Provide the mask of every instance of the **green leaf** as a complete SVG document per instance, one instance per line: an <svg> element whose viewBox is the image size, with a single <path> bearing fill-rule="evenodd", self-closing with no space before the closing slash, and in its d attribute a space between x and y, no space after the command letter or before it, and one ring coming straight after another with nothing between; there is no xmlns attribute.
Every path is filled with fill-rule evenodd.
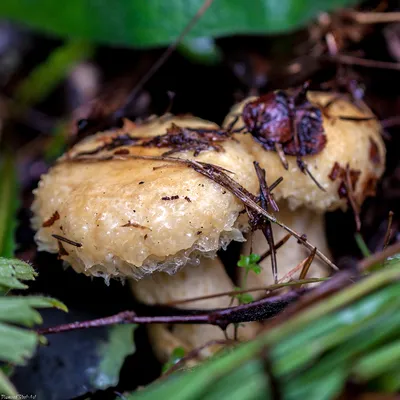
<svg viewBox="0 0 400 400"><path fill-rule="evenodd" d="M261 267L257 264L260 259L261 259L260 255L252 253L248 256L241 255L239 260L237 264L238 267L241 267L246 269L246 271L252 271L258 275L261 271Z"/></svg>
<svg viewBox="0 0 400 400"><path fill-rule="evenodd" d="M66 306L57 300L51 298L36 296L26 296L24 297L10 296L0 297L0 321L15 324L31 327L36 324L42 324L42 319L40 315L35 309L52 307L60 309L66 312L67 310Z"/></svg>
<svg viewBox="0 0 400 400"><path fill-rule="evenodd" d="M356 243L363 257L369 257L371 254L371 252L368 247L364 240L363 236L359 233L357 232L354 237L355 237Z"/></svg>
<svg viewBox="0 0 400 400"><path fill-rule="evenodd" d="M67 311L66 307L58 301L50 298L35 296L18 297L14 296L4 296L0 298L0 360L17 364L21 364L32 355L41 338L36 332L22 329L18 327L12 326L9 324L16 324L28 327L41 323L42 319L40 315L35 309L37 308L54 307L62 310Z"/></svg>
<svg viewBox="0 0 400 400"><path fill-rule="evenodd" d="M11 326L0 322L0 360L16 364L23 364L34 352L39 342L39 337L35 332Z"/></svg>
<svg viewBox="0 0 400 400"><path fill-rule="evenodd" d="M241 304L246 304L250 303L254 301L254 299L252 295L248 293L241 293L243 294L238 294L234 296L239 300L240 305Z"/></svg>
<svg viewBox="0 0 400 400"><path fill-rule="evenodd" d="M239 293L234 295L231 297L238 299L240 305L241 304L247 304L253 302L254 300L253 296L249 293ZM243 289L239 287L235 287L235 291L239 291Z"/></svg>
<svg viewBox="0 0 400 400"><path fill-rule="evenodd" d="M353 368L354 378L362 382L377 377L385 372L389 369L398 367L400 364L400 341L398 340L383 347L373 352L358 362Z"/></svg>
<svg viewBox="0 0 400 400"><path fill-rule="evenodd" d="M15 396L16 399L18 394L15 388L4 373L3 373L0 368L0 393L5 395L8 396Z"/></svg>
<svg viewBox="0 0 400 400"><path fill-rule="evenodd" d="M123 1L105 0L70 0L61 4L53 0L1 0L0 5L0 16L24 23L39 30L64 37L117 45L144 47L165 45L174 41L193 17L204 4L205 0L142 0L127 0ZM187 39L198 37L216 37L241 34L259 34L283 32L301 27L321 12L357 3L353 0L258 0L215 0L189 33Z"/></svg>
<svg viewBox="0 0 400 400"><path fill-rule="evenodd" d="M67 311L66 306L60 302L54 299L40 296L28 296L24 297L14 296L4 296L11 289L24 289L28 287L20 281L34 280L37 274L30 265L20 260L0 257L0 363L6 362L19 365L23 364L34 352L38 344L45 343L46 339L35 332L11 325L17 325L27 327L42 323L42 316L35 310L42 308L52 307ZM15 389L5 374L6 368L0 369L0 394L15 395Z"/></svg>
<svg viewBox="0 0 400 400"><path fill-rule="evenodd" d="M126 324L128 325L119 325L111 326L108 330L108 338L102 342L98 349L98 356L100 357L101 361L99 365L88 371L90 381L94 388L103 390L117 385L121 368L126 357L134 352L135 348L133 335L136 325Z"/></svg>
<svg viewBox="0 0 400 400"><path fill-rule="evenodd" d="M15 240L14 236L17 223L16 218L16 212L19 205L18 194L18 187L16 175L16 171L13 157L10 154L6 154L2 160L0 157L0 257L12 257L15 250Z"/></svg>
<svg viewBox="0 0 400 400"><path fill-rule="evenodd" d="M37 274L32 267L28 264L20 260L16 259L11 259L0 257L0 294L4 294L11 289L26 289L27 285L24 284L20 281L34 280Z"/></svg>
<svg viewBox="0 0 400 400"><path fill-rule="evenodd" d="M400 254L397 254L393 256L388 258L385 262L385 265L390 266L388 265L393 265L400 264Z"/></svg>
<svg viewBox="0 0 400 400"><path fill-rule="evenodd" d="M185 349L182 347L177 347L173 349L173 350L168 361L163 365L162 370L163 373L167 372L170 368L182 359L185 355Z"/></svg>

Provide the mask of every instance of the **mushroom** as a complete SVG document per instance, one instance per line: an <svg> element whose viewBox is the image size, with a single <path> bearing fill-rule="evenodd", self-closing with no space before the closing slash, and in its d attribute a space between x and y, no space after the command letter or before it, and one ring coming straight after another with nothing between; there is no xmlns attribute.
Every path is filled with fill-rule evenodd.
<svg viewBox="0 0 400 400"><path fill-rule="evenodd" d="M281 211L276 214L279 219L299 232L306 234L308 239L327 255L328 248L324 232L324 218L323 213L340 208L344 210L351 205L357 214L365 198L374 194L376 183L384 172L385 158L385 149L381 134L381 128L375 116L365 105L356 106L342 95L322 92L294 93L277 91L258 98L249 98L234 106L223 125L248 133L240 139L242 143L266 171L266 178L268 185L283 176L283 181L274 189L273 194ZM307 256L304 249L292 238L276 253L280 280ZM248 287L255 287L274 283L269 261L264 260L262 274L249 276ZM327 272L321 261L315 259L309 272L308 276L319 277L324 276ZM260 253L265 252L266 242L260 232L256 232L253 241L253 252ZM283 232L279 227L273 226L275 244L282 238ZM245 251L250 252L251 241L247 241ZM300 271L292 277L298 278Z"/></svg>
<svg viewBox="0 0 400 400"><path fill-rule="evenodd" d="M168 152L178 159L190 159L205 163L211 163L232 172L235 180L253 193L258 186L252 163L252 158L241 145L213 123L189 116L178 117L168 116L153 118L138 125L126 120L123 129L98 133L79 143L66 153L48 173L42 177L35 194L32 223L37 232L35 236L39 249L55 253L78 272L91 276L102 276L107 280L111 278L128 278L138 281L131 283L134 293L140 301L150 304L233 290L234 286L219 260L214 258L219 248L225 248L231 240L244 241L242 233L247 227L247 221L239 215L244 207L237 198L215 182L205 177L183 163L166 161L162 155ZM185 326L170 329L153 326L152 338L157 338L156 351L165 358L173 349L168 343L181 343L189 351L211 339L224 337L219 327ZM197 304L209 308L227 307L231 299L220 297ZM240 330L241 338L249 338L255 330L251 327ZM167 336L169 341L163 349L163 342Z"/></svg>
<svg viewBox="0 0 400 400"><path fill-rule="evenodd" d="M166 304L181 300L227 292L234 290L233 283L226 273L223 265L219 259L202 258L199 266L190 264L173 275L158 272L139 281L131 281L131 286L136 297L145 304ZM150 326L149 334L153 349L160 360L166 361L175 348L180 347L184 349L186 353L208 343L213 343L200 351L199 357L206 358L222 347L212 341L223 341L226 337L225 333L217 327L210 325L185 325L179 324L168 326L164 324ZM206 299L193 302L177 304L178 308L186 309L190 308L207 309L224 308L238 303L230 297L226 296ZM245 323L238 331L238 338L245 340L255 335L258 329L258 323ZM233 326L229 326L227 333L229 337L234 338Z"/></svg>

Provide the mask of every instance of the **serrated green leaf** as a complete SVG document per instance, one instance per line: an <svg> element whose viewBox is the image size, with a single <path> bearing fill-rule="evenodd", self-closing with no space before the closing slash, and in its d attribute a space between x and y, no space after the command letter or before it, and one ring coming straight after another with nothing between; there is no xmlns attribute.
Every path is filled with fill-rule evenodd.
<svg viewBox="0 0 400 400"><path fill-rule="evenodd" d="M14 396L16 397L18 393L17 393L16 389L5 374L0 370L0 393L5 395L8 396Z"/></svg>
<svg viewBox="0 0 400 400"><path fill-rule="evenodd" d="M42 323L42 319L39 313L35 309L52 307L67 311L66 307L60 302L54 299L45 297L35 296L15 297L17 296L7 296L5 297L0 297L0 322L4 322L22 325L28 327L32 327L33 325Z"/></svg>
<svg viewBox="0 0 400 400"><path fill-rule="evenodd" d="M65 37L118 45L141 47L147 47L165 45L174 41L193 17L204 4L205 0L149 0L145 1L129 0L122 1L106 0L71 0L64 2L61 10L59 3L53 0L1 0L0 5L0 16L16 21L22 22L42 31ZM262 34L288 31L303 26L322 11L327 11L357 3L353 0L257 0L215 0L189 33L187 39L198 37L216 37L241 34Z"/></svg>
<svg viewBox="0 0 400 400"><path fill-rule="evenodd" d="M23 364L33 353L38 343L38 336L35 332L11 326L0 322L0 360L16 364Z"/></svg>
<svg viewBox="0 0 400 400"><path fill-rule="evenodd" d="M20 260L16 259L12 259L0 257L0 294L5 293L11 289L24 289L28 287L20 281L29 281L34 280L37 274L32 267L28 264Z"/></svg>
<svg viewBox="0 0 400 400"><path fill-rule="evenodd" d="M43 322L41 316L34 308L56 307L62 310L66 311L66 307L58 301L50 298L35 296L20 297L10 296L0 297L0 360L17 364L21 364L32 355L41 338L36 332L9 325L10 324L17 324L30 327L34 325Z"/></svg>
<svg viewBox="0 0 400 400"><path fill-rule="evenodd" d="M135 346L133 338L133 333L137 325L126 324L128 325L117 325L109 327L108 332L108 338L104 341L102 343L97 352L101 360L99 365L88 371L90 377L90 381L94 388L103 390L117 385L119 378L120 370L126 357L135 351Z"/></svg>
<svg viewBox="0 0 400 400"><path fill-rule="evenodd" d="M2 160L0 157L0 257L12 257L15 249L15 240L14 238L16 226L16 211L19 205L18 192L18 187L14 159L10 154L6 154Z"/></svg>

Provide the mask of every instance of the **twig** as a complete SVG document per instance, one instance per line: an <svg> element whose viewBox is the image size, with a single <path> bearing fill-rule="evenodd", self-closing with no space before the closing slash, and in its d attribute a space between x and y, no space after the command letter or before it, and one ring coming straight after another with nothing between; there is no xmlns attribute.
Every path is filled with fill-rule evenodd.
<svg viewBox="0 0 400 400"><path fill-rule="evenodd" d="M352 208L355 220L357 233L358 232L359 232L361 228L360 209L360 208L354 196L354 192L350 173L350 168L349 164L346 165L344 181L346 187L348 199Z"/></svg>
<svg viewBox="0 0 400 400"><path fill-rule="evenodd" d="M66 243L79 248L82 247L82 244L61 236L56 234L52 234L51 236L58 240Z"/></svg>
<svg viewBox="0 0 400 400"><path fill-rule="evenodd" d="M267 286L258 287L254 287L250 289L236 290L207 295L174 301L162 304L155 304L155 306L174 307L178 305L189 303L221 297L228 296L235 296L235 295L248 293L260 291L266 291L271 292L278 289L285 287L300 286L304 284L315 283L321 282L330 279L328 278L311 278L309 279L300 280L294 281L274 284Z"/></svg>
<svg viewBox="0 0 400 400"><path fill-rule="evenodd" d="M285 156L283 149L282 144L278 142L276 142L274 146L275 146L275 151L276 151L285 170L288 170L289 166L288 162Z"/></svg>
<svg viewBox="0 0 400 400"><path fill-rule="evenodd" d="M400 22L400 12L365 12L349 11L344 12L344 16L348 17L361 24L366 24L387 23Z"/></svg>
<svg viewBox="0 0 400 400"><path fill-rule="evenodd" d="M391 128L396 126L400 126L400 116L393 116L380 121L381 126L384 128Z"/></svg>
<svg viewBox="0 0 400 400"><path fill-rule="evenodd" d="M119 160L136 159L153 161L172 162L188 166L197 172L209 178L231 192L234 195L247 207L257 212L272 222L277 224L293 236L310 251L314 250L316 246L312 245L305 237L283 223L274 216L270 214L255 202L255 197L237 182L231 178L219 167L211 164L203 163L193 160L181 159L172 157L152 156L141 156L132 154L126 155L109 155L90 157L80 157L67 159L63 162L94 162L114 160ZM330 259L317 249L316 254L321 260L334 270L338 270L338 268Z"/></svg>
<svg viewBox="0 0 400 400"><path fill-rule="evenodd" d="M293 291L273 297L266 298L247 304L222 309L200 310L184 310L185 314L177 315L139 316L134 311L125 311L112 316L88 321L70 323L48 328L39 329L37 334L48 334L57 333L80 329L84 329L119 324L209 324L218 326L225 331L227 326L230 324L263 320L274 316L283 310L289 304L295 301L307 291L303 289L299 291Z"/></svg>
<svg viewBox="0 0 400 400"><path fill-rule="evenodd" d="M303 271L305 267L306 269L307 267L307 271L312 262L315 256L315 250L313 250L311 254L306 258L300 262L297 266L292 269L279 280L279 284L287 281L291 279L294 274L300 270ZM299 278L302 279L304 278Z"/></svg>
<svg viewBox="0 0 400 400"><path fill-rule="evenodd" d="M114 117L118 119L126 115L127 112L135 101L137 96L140 92L144 86L153 76L171 55L176 49L182 40L193 27L211 5L214 0L205 0L203 4L192 19L189 22L181 33L177 38L163 53L160 57L145 74L135 87L128 97L124 106L114 112Z"/></svg>
<svg viewBox="0 0 400 400"><path fill-rule="evenodd" d="M283 177L280 177L269 186L269 191L271 192L283 181Z"/></svg>
<svg viewBox="0 0 400 400"><path fill-rule="evenodd" d="M388 224L387 229L384 240L383 249L384 250L388 247L391 237L392 233L392 229L393 215L394 215L393 211L389 211L388 220Z"/></svg>
<svg viewBox="0 0 400 400"><path fill-rule="evenodd" d="M291 234L287 234L278 242L274 245L276 251L280 248L289 240L292 235ZM257 263L261 263L263 260L271 255L271 250L268 250L261 256L259 262Z"/></svg>
<svg viewBox="0 0 400 400"><path fill-rule="evenodd" d="M306 260L303 267L299 277L300 280L302 280L306 279L307 274L313 261L315 257L315 249L309 256Z"/></svg>
<svg viewBox="0 0 400 400"><path fill-rule="evenodd" d="M279 211L278 207L270 192L266 181L265 170L259 166L258 162L254 161L254 165L259 182L260 186L260 199L261 205L264 210L268 211L268 206L270 205L274 211ZM272 221L266 220L261 229L268 243L271 256L271 262L272 272L274 279L274 283L278 283L278 269L276 255L276 250L274 246L274 240L271 222Z"/></svg>
<svg viewBox="0 0 400 400"><path fill-rule="evenodd" d="M393 256L399 253L400 253L400 242L398 242L386 248L386 249L374 254L369 257L362 260L358 263L358 268L359 266L360 271L364 271L377 264L384 261L389 257Z"/></svg>
<svg viewBox="0 0 400 400"><path fill-rule="evenodd" d="M366 59L349 55L339 54L335 56L323 57L331 61L337 62L342 64L351 65L355 65L370 68L384 69L395 70L400 71L400 63L389 62L376 60Z"/></svg>

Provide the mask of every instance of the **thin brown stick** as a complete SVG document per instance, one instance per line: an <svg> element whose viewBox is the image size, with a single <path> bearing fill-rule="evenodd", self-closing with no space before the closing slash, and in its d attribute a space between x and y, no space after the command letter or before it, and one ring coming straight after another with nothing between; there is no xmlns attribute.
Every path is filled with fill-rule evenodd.
<svg viewBox="0 0 400 400"><path fill-rule="evenodd" d="M311 265L315 257L315 251L313 251L309 256L306 261L301 271L299 278L301 280L306 279L306 277L310 268Z"/></svg>
<svg viewBox="0 0 400 400"><path fill-rule="evenodd" d="M213 0L205 0L203 4L194 16L189 22L177 38L164 52L160 57L145 74L137 84L133 90L130 94L124 106L115 112L114 115L117 119L118 118L125 116L127 112L144 86L153 76L171 55L176 49L183 39L203 15L206 11L212 4Z"/></svg>
<svg viewBox="0 0 400 400"><path fill-rule="evenodd" d="M369 68L373 68L391 70L395 70L400 71L400 63L389 62L376 60L366 59L349 55L339 54L333 57L323 57L332 61L337 62L341 64L351 65L355 65Z"/></svg>
<svg viewBox="0 0 400 400"><path fill-rule="evenodd" d="M269 205L275 211L279 211L279 209L273 197L272 197L266 181L265 170L260 167L258 162L254 161L254 165L259 182L260 188L260 201L262 208L268 211ZM274 279L274 283L278 283L278 268L276 256L276 250L274 246L274 239L271 222L272 221L266 220L261 229L268 243L271 254L271 262L272 272Z"/></svg>
<svg viewBox="0 0 400 400"><path fill-rule="evenodd" d="M136 159L153 161L172 162L188 166L197 172L209 178L231 192L234 195L246 206L257 212L272 222L277 224L293 236L310 251L314 250L316 246L312 245L305 237L283 223L274 216L270 214L254 201L255 196L250 193L234 180L227 175L220 167L210 164L203 163L193 160L181 159L172 157L152 156L141 156L132 154L126 155L113 155L109 155L92 157L88 156L74 158L65 160L64 162L77 162L81 161L90 162L94 162L114 160L119 160ZM338 270L338 268L330 259L317 249L316 254L324 263L334 270Z"/></svg>
<svg viewBox="0 0 400 400"><path fill-rule="evenodd" d="M388 220L388 224L387 229L384 240L383 249L384 250L388 247L392 234L392 229L393 215L394 215L393 211L389 211Z"/></svg>
<svg viewBox="0 0 400 400"><path fill-rule="evenodd" d="M345 16L350 18L360 24L370 24L387 23L400 22L400 12L366 12L348 11L344 13Z"/></svg>
<svg viewBox="0 0 400 400"><path fill-rule="evenodd" d="M289 166L283 150L282 144L281 144L277 142L275 144L275 151L276 151L285 170L288 170Z"/></svg>
<svg viewBox="0 0 400 400"><path fill-rule="evenodd" d="M79 248L82 247L82 244L78 242L76 242L62 236L56 234L52 234L51 236L58 240L71 245Z"/></svg>
<svg viewBox="0 0 400 400"><path fill-rule="evenodd" d="M393 256L399 253L400 253L400 242L398 242L386 248L386 249L380 252L374 254L360 261L358 264L360 271L364 271L377 264L383 262L389 257Z"/></svg>
<svg viewBox="0 0 400 400"><path fill-rule="evenodd" d="M384 128L391 128L396 126L400 126L400 116L393 116L380 121L381 126Z"/></svg>
<svg viewBox="0 0 400 400"><path fill-rule="evenodd" d="M299 271L303 271L305 267L312 262L315 256L315 250L313 250L311 254L306 258L300 262L297 266L292 269L279 280L279 283L283 283L289 281L295 273Z"/></svg>
<svg viewBox="0 0 400 400"><path fill-rule="evenodd" d="M360 208L355 198L354 193L353 186L351 180L350 172L350 168L349 164L346 165L344 181L347 193L347 197L353 211L356 227L357 232L359 232L361 228L360 209Z"/></svg>
<svg viewBox="0 0 400 400"><path fill-rule="evenodd" d="M237 290L218 293L179 300L174 301L162 304L155 304L156 306L173 307L183 304L216 298L220 297L229 296L235 296L235 295L248 293L260 291L269 292L280 289L284 287L292 287L300 286L305 284L322 282L330 278L310 278L308 279L300 280L289 282L274 284L267 286L258 287L254 287L250 289Z"/></svg>
<svg viewBox="0 0 400 400"><path fill-rule="evenodd" d="M271 192L283 181L283 177L280 177L269 186L270 193Z"/></svg>
<svg viewBox="0 0 400 400"><path fill-rule="evenodd" d="M287 234L278 242L274 245L276 251L280 248L289 240L292 235L291 234ZM259 262L260 264L263 260L271 255L271 251L269 248L260 258Z"/></svg>

